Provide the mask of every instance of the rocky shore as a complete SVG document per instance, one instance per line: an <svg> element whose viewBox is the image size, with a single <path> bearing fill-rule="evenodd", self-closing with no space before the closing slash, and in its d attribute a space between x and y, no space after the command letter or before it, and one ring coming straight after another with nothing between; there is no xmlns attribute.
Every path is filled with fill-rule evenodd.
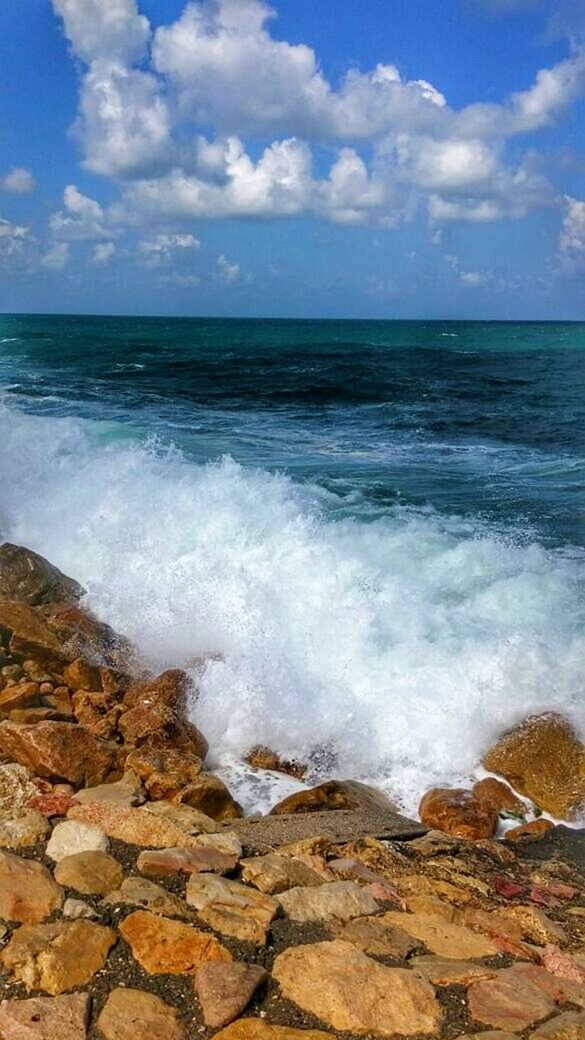
<svg viewBox="0 0 585 1040"><path fill-rule="evenodd" d="M185 672L175 669L158 676L146 675L132 646L83 606L84 589L23 546L0 545L0 1040L236 1040L324 1040L328 1037L384 1037L585 1040L585 845L581 831L555 825L545 815L572 822L585 804L585 748L567 720L551 714L525 720L485 755L486 777L465 790L430 789L420 804L420 821L405 820L383 793L351 780L333 780L293 794L264 817L247 819L225 784L205 767L208 743L197 727L197 692ZM283 761L269 748L253 748L248 756L252 766L306 777L304 763Z"/></svg>

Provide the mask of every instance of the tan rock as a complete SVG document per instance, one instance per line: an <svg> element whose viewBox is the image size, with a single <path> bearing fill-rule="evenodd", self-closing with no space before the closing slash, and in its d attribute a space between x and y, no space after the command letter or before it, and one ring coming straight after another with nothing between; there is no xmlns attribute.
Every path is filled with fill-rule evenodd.
<svg viewBox="0 0 585 1040"><path fill-rule="evenodd" d="M215 1035L220 1040L331 1040L331 1034L323 1031L308 1029L300 1029L288 1026L271 1025L259 1018L247 1018L237 1020Z"/></svg>
<svg viewBox="0 0 585 1040"><path fill-rule="evenodd" d="M152 994L131 988L117 988L111 992L97 1022L98 1029L105 1040L185 1040L185 1031L174 1008L169 1006Z"/></svg>
<svg viewBox="0 0 585 1040"><path fill-rule="evenodd" d="M377 874L391 880L411 873L413 868L411 860L395 848L374 838L368 837L347 844L338 850L339 857L358 860Z"/></svg>
<svg viewBox="0 0 585 1040"><path fill-rule="evenodd" d="M308 788L290 795L272 808L270 815L302 813L331 810L358 810L368 808L390 810L394 808L393 803L383 792L357 781L343 781L331 780L312 788Z"/></svg>
<svg viewBox="0 0 585 1040"><path fill-rule="evenodd" d="M490 1030L477 1033L461 1035L457 1040L517 1040L517 1034L508 1032L510 1031L494 1030Z"/></svg>
<svg viewBox="0 0 585 1040"><path fill-rule="evenodd" d="M208 744L205 738L193 724L179 716L178 712L163 703L155 703L151 706L140 704L124 712L119 719L118 728L126 744L130 747L138 748L163 749L171 748L183 750L191 753L203 760L207 754Z"/></svg>
<svg viewBox="0 0 585 1040"><path fill-rule="evenodd" d="M253 885L261 891L270 894L280 893L294 887L317 887L324 883L323 876L297 859L274 854L241 860L242 879Z"/></svg>
<svg viewBox="0 0 585 1040"><path fill-rule="evenodd" d="M89 692L85 690L77 690L72 699L72 709L79 724L83 726L99 738L106 740L114 739L117 735L118 723L122 712L122 708L114 694L102 692Z"/></svg>
<svg viewBox="0 0 585 1040"><path fill-rule="evenodd" d="M32 776L29 770L16 763L0 764L0 813L14 813L27 806L28 800L38 794L38 789L32 781Z"/></svg>
<svg viewBox="0 0 585 1040"><path fill-rule="evenodd" d="M113 930L86 920L70 922L60 921L53 924L23 925L13 933L12 938L0 955L0 961L5 968L10 969L16 979L22 981L29 990L39 989L53 995L58 995L88 983L95 974L104 967L110 949L116 941L116 935Z"/></svg>
<svg viewBox="0 0 585 1040"><path fill-rule="evenodd" d="M11 653L32 658L46 668L59 670L67 665L67 657L63 653L61 643L37 612L27 604L14 601L0 600L0 636L9 646Z"/></svg>
<svg viewBox="0 0 585 1040"><path fill-rule="evenodd" d="M63 891L43 865L33 860L26 860L7 852L0 852L0 918L5 921L13 921L29 924L36 924L46 919L49 915L62 906L64 895Z"/></svg>
<svg viewBox="0 0 585 1040"><path fill-rule="evenodd" d="M252 767L265 770L278 772L292 776L300 781L304 780L308 770L308 765L292 760L284 759L269 748L264 746L258 745L251 750L246 757L246 760Z"/></svg>
<svg viewBox="0 0 585 1040"><path fill-rule="evenodd" d="M433 988L410 971L383 967L350 944L336 940L329 942L290 948L276 958L272 973L285 997L337 1030L360 1035L373 1034L377 1036L410 1035L421 1033L436 1035L441 1025L442 1011L435 997Z"/></svg>
<svg viewBox="0 0 585 1040"><path fill-rule="evenodd" d="M226 786L220 778L210 773L202 773L198 778L186 786L174 799L175 804L186 805L218 821L241 818L243 814L242 808L234 799Z"/></svg>
<svg viewBox="0 0 585 1040"><path fill-rule="evenodd" d="M314 836L287 844L279 846L278 851L278 855L296 858L308 855L312 856L317 855L323 857L329 850L331 846L331 838L325 835Z"/></svg>
<svg viewBox="0 0 585 1040"><path fill-rule="evenodd" d="M249 942L259 946L266 945L268 933L268 926L242 910L217 904L212 904L200 911L199 916L201 920L219 934L245 942Z"/></svg>
<svg viewBox="0 0 585 1040"><path fill-rule="evenodd" d="M131 876L124 880L118 889L107 894L103 901L103 905L127 904L143 908L154 914L171 917L189 918L190 914L186 904L178 897L168 892L163 888L144 878Z"/></svg>
<svg viewBox="0 0 585 1040"><path fill-rule="evenodd" d="M207 961L232 961L231 955L214 937L179 921L170 920L142 910L138 910L128 916L120 926L120 934L130 946L134 957L149 974L181 974L194 973Z"/></svg>
<svg viewBox="0 0 585 1040"><path fill-rule="evenodd" d="M566 932L560 923L552 920L541 908L531 905L513 905L502 909L501 916L516 923L520 929L523 937L541 944L554 943L564 943L567 939Z"/></svg>
<svg viewBox="0 0 585 1040"><path fill-rule="evenodd" d="M585 1040L585 1012L570 1011L555 1017L537 1028L531 1035L531 1040Z"/></svg>
<svg viewBox="0 0 585 1040"><path fill-rule="evenodd" d="M375 913L378 908L376 901L365 891L353 882L338 882L326 883L317 888L293 888L276 896L286 915L296 922L319 920L325 921L335 919L342 921Z"/></svg>
<svg viewBox="0 0 585 1040"><path fill-rule="evenodd" d="M496 976L500 969L471 962L425 955L411 958L409 964L416 974L437 986L446 986L457 985L468 986L476 982L488 980Z"/></svg>
<svg viewBox="0 0 585 1040"><path fill-rule="evenodd" d="M72 898L65 899L62 912L65 919L72 920L88 919L87 920L95 919L98 915L94 909L88 904L81 900Z"/></svg>
<svg viewBox="0 0 585 1040"><path fill-rule="evenodd" d="M74 803L87 804L94 802L104 802L114 807L131 808L143 804L145 800L145 794L139 781L130 773L126 772L121 780L113 783L100 785L83 789L74 796Z"/></svg>
<svg viewBox="0 0 585 1040"><path fill-rule="evenodd" d="M491 939L457 923L447 921L442 917L424 913L399 913L391 911L385 914L382 919L398 927L402 928L409 934L418 939L433 953L445 958L459 960L496 956L499 952L498 948Z"/></svg>
<svg viewBox="0 0 585 1040"><path fill-rule="evenodd" d="M204 872L210 872L220 874L230 873L234 870L238 862L237 857L210 848L200 847L170 848L162 850L154 850L142 852L138 857L137 866L140 871L150 876L166 876L179 873L190 874Z"/></svg>
<svg viewBox="0 0 585 1040"><path fill-rule="evenodd" d="M329 926L336 938L356 946L368 955L380 957L391 957L405 959L419 944L404 930L386 923L378 917L360 917L344 923L334 922Z"/></svg>
<svg viewBox="0 0 585 1040"><path fill-rule="evenodd" d="M183 832L194 836L219 832L222 828L220 823L187 805L175 805L165 801L146 802L142 810L161 817L172 823Z"/></svg>
<svg viewBox="0 0 585 1040"><path fill-rule="evenodd" d="M3 1000L0 1006L0 1035L6 1040L82 1040L86 1040L92 998L87 994L78 993L59 997L38 997L24 1000L20 999Z"/></svg>
<svg viewBox="0 0 585 1040"><path fill-rule="evenodd" d="M74 691L82 690L90 692L102 692L102 686L100 668L90 665L83 657L78 657L65 668L63 672L63 676L64 684Z"/></svg>
<svg viewBox="0 0 585 1040"><path fill-rule="evenodd" d="M144 750L140 749L131 752L126 761L126 768L132 769L144 783L152 800L172 799L188 784L197 778L202 768L201 758L189 752L174 749Z"/></svg>
<svg viewBox="0 0 585 1040"><path fill-rule="evenodd" d="M248 1005L258 988L266 981L268 974L265 969L256 964L236 963L226 963L204 964L195 977L195 990L202 1009L204 1022L209 1027L216 1029L225 1026L239 1017Z"/></svg>
<svg viewBox="0 0 585 1040"><path fill-rule="evenodd" d="M244 912L267 926L278 913L279 904L270 896L240 883L214 875L191 874L187 885L186 900L189 905L201 911L210 906L219 906Z"/></svg>
<svg viewBox="0 0 585 1040"><path fill-rule="evenodd" d="M64 887L69 888L86 895L104 895L120 887L124 877L124 873L122 867L113 857L102 851L86 851L62 858L57 864L54 873L56 881Z"/></svg>
<svg viewBox="0 0 585 1040"><path fill-rule="evenodd" d="M514 788L557 818L573 819L585 800L585 747L568 721L561 716L550 713L528 718L522 724L502 738L483 758L486 768L505 777Z"/></svg>
<svg viewBox="0 0 585 1040"><path fill-rule="evenodd" d="M96 825L72 820L65 820L55 826L46 849L46 855L56 862L81 852L99 851L106 852L109 846L107 837L102 829Z"/></svg>
<svg viewBox="0 0 585 1040"><path fill-rule="evenodd" d="M92 824L102 829L109 837L145 848L164 849L175 847L195 847L196 839L186 834L171 821L140 809L115 807L102 802L76 806L69 811L68 819Z"/></svg>
<svg viewBox="0 0 585 1040"><path fill-rule="evenodd" d="M238 860L242 859L243 852L243 848L239 837L236 832L231 831L225 830L210 834L202 834L197 836L197 847L215 850L234 857Z"/></svg>
<svg viewBox="0 0 585 1040"><path fill-rule="evenodd" d="M435 897L461 907L474 902L473 896L469 891L442 879L429 877L417 874L410 874L396 879L395 884L397 891L404 896L426 896Z"/></svg>
<svg viewBox="0 0 585 1040"><path fill-rule="evenodd" d="M78 787L98 785L109 776L117 780L116 771L120 771L120 748L101 740L82 726L71 723L49 721L28 725L5 721L0 724L0 751L29 769L37 776L54 781L66 781Z"/></svg>
<svg viewBox="0 0 585 1040"><path fill-rule="evenodd" d="M544 837L550 831L554 829L554 825L550 820L544 819L537 819L517 827L509 829L506 833L506 840L513 841L517 841L525 839L537 840Z"/></svg>
<svg viewBox="0 0 585 1040"><path fill-rule="evenodd" d="M430 828L441 830L456 837L468 840L473 840L492 837L497 829L498 811L489 803L481 802L469 791L461 789L433 788L426 793L420 803L419 812L422 823Z"/></svg>
<svg viewBox="0 0 585 1040"><path fill-rule="evenodd" d="M18 814L9 819L0 819L0 848L14 849L31 846L45 839L49 833L50 829L47 819L43 814L34 809L20 809Z"/></svg>
<svg viewBox="0 0 585 1040"><path fill-rule="evenodd" d="M472 793L477 800L494 808L496 812L509 812L524 816L527 810L526 805L507 784L493 777L487 777L474 784Z"/></svg>

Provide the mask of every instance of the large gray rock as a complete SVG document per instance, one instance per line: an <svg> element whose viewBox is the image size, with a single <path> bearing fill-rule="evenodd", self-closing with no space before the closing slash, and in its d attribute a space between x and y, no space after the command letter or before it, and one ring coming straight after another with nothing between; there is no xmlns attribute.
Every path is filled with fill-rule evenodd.
<svg viewBox="0 0 585 1040"><path fill-rule="evenodd" d="M5 543L0 546L0 599L26 602L32 606L58 602L76 602L83 596L85 591L81 585L73 579L68 577L43 557L29 549L9 543Z"/></svg>

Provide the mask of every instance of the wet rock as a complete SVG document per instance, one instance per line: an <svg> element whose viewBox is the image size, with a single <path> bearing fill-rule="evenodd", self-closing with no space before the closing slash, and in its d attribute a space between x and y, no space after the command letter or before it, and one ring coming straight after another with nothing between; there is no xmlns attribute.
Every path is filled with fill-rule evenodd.
<svg viewBox="0 0 585 1040"><path fill-rule="evenodd" d="M195 976L195 990L202 1009L204 1022L209 1027L217 1029L225 1026L239 1017L248 1005L258 988L266 981L268 974L265 969L258 965L238 962L229 964L219 963L204 965Z"/></svg>
<svg viewBox="0 0 585 1040"><path fill-rule="evenodd" d="M231 956L215 937L181 922L170 920L142 910L138 910L128 916L120 926L120 933L129 945L136 960L150 974L181 974L194 973L207 961L232 961Z"/></svg>
<svg viewBox="0 0 585 1040"><path fill-rule="evenodd" d="M0 852L0 916L1 920L30 924L36 924L43 921L62 905L64 897L62 889L54 880L50 873L43 865L32 860L26 860L7 852Z"/></svg>
<svg viewBox="0 0 585 1040"><path fill-rule="evenodd" d="M102 692L102 688L101 673L99 667L93 666L82 657L78 657L68 665L63 672L63 679L65 685L74 691L82 690L90 692Z"/></svg>
<svg viewBox="0 0 585 1040"><path fill-rule="evenodd" d="M143 908L154 914L172 917L189 918L190 914L186 905L180 898L168 892L163 888L144 878L131 876L125 879L118 890L110 892L103 900L104 905L126 904Z"/></svg>
<svg viewBox="0 0 585 1040"><path fill-rule="evenodd" d="M492 777L487 777L475 783L472 790L474 797L482 803L492 807L497 813L506 812L517 814L523 817L528 809L524 803L507 784Z"/></svg>
<svg viewBox="0 0 585 1040"><path fill-rule="evenodd" d="M341 921L376 913L378 907L376 900L353 882L340 881L324 884L318 888L293 888L276 896L286 915L296 922L302 922L318 920L325 921L335 919Z"/></svg>
<svg viewBox="0 0 585 1040"><path fill-rule="evenodd" d="M172 799L187 785L198 777L202 768L202 759L191 753L174 749L148 750L140 750L131 752L126 761L126 768L132 769L143 782L152 800Z"/></svg>
<svg viewBox="0 0 585 1040"><path fill-rule="evenodd" d="M184 833L196 836L203 834L217 833L222 829L221 824L187 805L174 805L165 801L155 801L144 804L143 811L163 818L173 824Z"/></svg>
<svg viewBox="0 0 585 1040"><path fill-rule="evenodd" d="M134 684L127 691L124 697L124 707L128 710L138 707L149 709L162 705L174 709L182 716L186 715L189 705L189 701L194 698L195 693L192 681L187 673L180 669L171 669L161 674L152 680Z"/></svg>
<svg viewBox="0 0 585 1040"><path fill-rule="evenodd" d="M15 849L33 845L45 839L50 829L47 819L43 814L34 809L20 809L18 814L11 818L0 819L0 848Z"/></svg>
<svg viewBox="0 0 585 1040"><path fill-rule="evenodd" d="M331 1034L317 1030L300 1029L288 1026L272 1025L259 1018L249 1018L237 1020L215 1035L221 1040L331 1040Z"/></svg>
<svg viewBox="0 0 585 1040"><path fill-rule="evenodd" d="M103 740L113 740L117 734L119 720L122 713L122 708L114 694L102 692L89 692L85 690L78 690L73 696L71 703L72 709L79 724Z"/></svg>
<svg viewBox="0 0 585 1040"><path fill-rule="evenodd" d="M543 837L550 831L554 829L554 824L550 821L546 819L538 819L511 829L506 832L506 840L513 841L517 841L525 839L536 840Z"/></svg>
<svg viewBox="0 0 585 1040"><path fill-rule="evenodd" d="M127 988L117 988L111 992L97 1022L98 1029L105 1040L185 1040L185 1031L179 1019L177 1011L152 994L139 990Z"/></svg>
<svg viewBox="0 0 585 1040"><path fill-rule="evenodd" d="M242 860L241 865L243 880L253 885L264 893L273 894L281 893L295 887L316 887L324 884L324 877L298 859L280 856L276 853Z"/></svg>
<svg viewBox="0 0 585 1040"><path fill-rule="evenodd" d="M67 655L63 653L62 644L55 634L45 623L43 619L32 607L20 602L0 600L0 641L9 646L10 653L33 658L35 662L50 670L61 671L68 663Z"/></svg>
<svg viewBox="0 0 585 1040"><path fill-rule="evenodd" d="M113 857L102 851L85 851L62 858L58 863L54 872L55 880L65 888L69 888L86 895L99 895L103 896L119 887L124 879L124 873L121 866Z"/></svg>
<svg viewBox="0 0 585 1040"><path fill-rule="evenodd" d="M393 803L383 792L357 781L343 781L331 780L320 785L297 792L287 797L272 808L270 815L303 813L332 810L358 810L370 808L388 810L394 809Z"/></svg>
<svg viewBox="0 0 585 1040"><path fill-rule="evenodd" d="M115 807L126 808L132 808L142 805L145 800L145 794L139 781L131 774L126 772L122 779L113 783L100 785L83 789L76 794L69 808L76 804L86 804L98 802L102 802Z"/></svg>
<svg viewBox="0 0 585 1040"><path fill-rule="evenodd" d="M237 819L243 817L243 809L234 799L226 786L220 778L210 773L202 773L198 778L186 786L174 799L176 804L186 805L218 821Z"/></svg>
<svg viewBox="0 0 585 1040"><path fill-rule="evenodd" d="M68 814L68 819L92 824L99 827L110 837L145 848L164 849L175 847L193 847L196 843L196 839L188 835L169 820L141 809L123 808L98 802L85 805L79 805L71 809Z"/></svg>
<svg viewBox="0 0 585 1040"><path fill-rule="evenodd" d="M100 621L92 614L77 604L60 602L39 608L43 621L57 639L60 645L67 644L69 662L79 656L100 660L106 664L116 667L126 667L133 664L133 651L131 645L108 625Z"/></svg>
<svg viewBox="0 0 585 1040"><path fill-rule="evenodd" d="M419 806L419 814L422 822L430 828L441 830L456 837L468 840L473 840L492 837L497 827L498 813L492 804L481 802L469 791L458 789L433 788L425 794Z"/></svg>
<svg viewBox="0 0 585 1040"><path fill-rule="evenodd" d="M420 941L433 953L442 957L456 960L491 957L499 953L498 947L489 937L476 933L462 925L448 920L441 916L425 913L406 913L388 912L383 916L383 920L403 929L409 934Z"/></svg>
<svg viewBox="0 0 585 1040"><path fill-rule="evenodd" d="M124 712L119 719L118 728L126 744L131 748L166 749L177 749L186 751L203 760L207 754L208 743L198 729L191 723L180 717L175 710L162 703L156 703L151 706L139 705Z"/></svg>
<svg viewBox="0 0 585 1040"><path fill-rule="evenodd" d="M224 874L233 871L237 865L237 857L211 848L198 847L188 848L167 848L163 850L155 850L143 852L138 856L137 867L143 873L153 876L166 876L181 873L188 874L203 872L211 872L219 874Z"/></svg>
<svg viewBox="0 0 585 1040"><path fill-rule="evenodd" d="M11 971L16 979L23 982L28 990L40 989L54 996L87 984L104 966L110 949L117 940L114 930L92 922L80 920L72 922L59 921L52 924L24 925L14 932L10 941L0 955L0 961L4 967Z"/></svg>
<svg viewBox="0 0 585 1040"><path fill-rule="evenodd" d="M522 724L502 738L485 756L484 763L486 768L505 777L513 787L552 815L564 819L573 819L585 800L585 747L568 721L557 714L549 713L526 719Z"/></svg>
<svg viewBox="0 0 585 1040"><path fill-rule="evenodd" d="M67 820L56 825L46 849L46 855L56 862L81 852L97 851L106 852L109 846L107 837L102 829L92 824L71 820Z"/></svg>
<svg viewBox="0 0 585 1040"><path fill-rule="evenodd" d="M405 959L420 943L401 928L386 923L378 917L360 917L345 923L333 922L331 929L336 938L356 946L368 955L380 957L391 957Z"/></svg>
<svg viewBox="0 0 585 1040"><path fill-rule="evenodd" d="M292 760L288 760L284 759L267 747L258 745L251 750L246 757L246 761L254 768L277 772L292 776L296 779L300 781L304 780L308 770L308 765Z"/></svg>
<svg viewBox="0 0 585 1040"><path fill-rule="evenodd" d="M77 602L86 592L79 583L63 574L60 570L40 555L27 548L6 542L0 546L0 599L19 601L35 606L52 602Z"/></svg>
<svg viewBox="0 0 585 1040"><path fill-rule="evenodd" d="M0 1034L4 1040L79 1040L86 1040L90 1014L91 1000L90 995L78 993L59 997L37 997L24 1000L12 999L3 1001L0 1005Z"/></svg>
<svg viewBox="0 0 585 1040"><path fill-rule="evenodd" d="M101 740L82 726L71 723L49 721L31 725L5 721L0 724L0 751L32 771L35 775L53 781L66 781L78 787L93 786L102 782L109 776L116 780L115 772L120 769L121 753L117 746Z"/></svg>
<svg viewBox="0 0 585 1040"><path fill-rule="evenodd" d="M411 1035L422 1033L436 1035L441 1025L442 1011L436 999L433 988L410 971L384 967L371 959L350 944L338 941L301 946L287 950L276 958L272 974L279 984L283 995L336 1030L362 1035L371 1033L378 1036Z"/></svg>
<svg viewBox="0 0 585 1040"><path fill-rule="evenodd" d="M585 1012L570 1011L560 1015L540 1026L531 1034L531 1040L585 1040Z"/></svg>

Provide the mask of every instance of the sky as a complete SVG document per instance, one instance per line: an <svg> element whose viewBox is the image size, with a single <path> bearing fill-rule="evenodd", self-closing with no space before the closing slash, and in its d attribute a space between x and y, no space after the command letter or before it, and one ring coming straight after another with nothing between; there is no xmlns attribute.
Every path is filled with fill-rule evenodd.
<svg viewBox="0 0 585 1040"><path fill-rule="evenodd" d="M296 0L93 0L30 0L0 4L0 311L294 317L585 319L585 0Z"/></svg>

